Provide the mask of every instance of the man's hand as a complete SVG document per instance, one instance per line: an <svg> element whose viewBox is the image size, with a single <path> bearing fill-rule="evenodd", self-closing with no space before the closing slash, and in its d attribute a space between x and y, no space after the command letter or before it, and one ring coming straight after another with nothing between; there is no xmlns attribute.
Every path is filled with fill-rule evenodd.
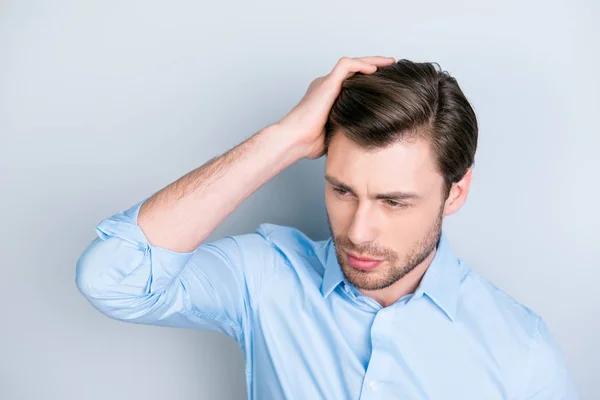
<svg viewBox="0 0 600 400"><path fill-rule="evenodd" d="M393 57L372 56L357 58L341 57L329 74L317 78L311 82L306 93L299 103L283 118L276 125L280 126L286 135L291 135L297 140L298 144L306 149L306 154L305 158L312 159L320 158L325 152L324 144L325 124L332 106L340 92L343 80L358 72L366 74L375 72L379 66L386 66L396 62Z"/></svg>

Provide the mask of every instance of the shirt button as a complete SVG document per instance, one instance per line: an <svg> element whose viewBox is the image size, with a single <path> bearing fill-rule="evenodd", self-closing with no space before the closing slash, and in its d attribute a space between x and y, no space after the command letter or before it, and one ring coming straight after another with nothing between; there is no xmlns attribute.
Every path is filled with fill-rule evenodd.
<svg viewBox="0 0 600 400"><path fill-rule="evenodd" d="M375 381L371 381L369 384L370 389L374 391L377 389L377 382Z"/></svg>

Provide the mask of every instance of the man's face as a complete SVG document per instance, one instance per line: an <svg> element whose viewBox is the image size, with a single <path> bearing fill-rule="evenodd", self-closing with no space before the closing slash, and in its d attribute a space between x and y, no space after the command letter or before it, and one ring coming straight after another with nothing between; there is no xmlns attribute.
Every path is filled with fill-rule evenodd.
<svg viewBox="0 0 600 400"><path fill-rule="evenodd" d="M325 175L326 181L325 198L329 227L335 242L337 258L346 279L359 289L376 290L388 287L419 265L434 251L440 235L444 215L443 178L436 168L434 155L425 140L415 140L410 143L397 143L385 149L367 151L359 147L339 132L332 138L328 150ZM364 270L353 267L348 261L346 251L364 257L385 260L372 270ZM398 199L371 199L372 195L400 192L406 195Z"/></svg>

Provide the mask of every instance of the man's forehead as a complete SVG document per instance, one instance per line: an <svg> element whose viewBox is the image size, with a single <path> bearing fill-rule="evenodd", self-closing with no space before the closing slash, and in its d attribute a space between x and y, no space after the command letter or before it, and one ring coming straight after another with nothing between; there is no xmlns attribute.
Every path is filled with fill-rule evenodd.
<svg viewBox="0 0 600 400"><path fill-rule="evenodd" d="M428 174L436 174L437 170L434 157L427 142L423 139L406 142L398 142L382 149L367 150L362 148L342 135L337 135L329 146L326 164L326 174L342 179L346 176L376 176L386 181L387 177L395 180L412 177L423 177Z"/></svg>

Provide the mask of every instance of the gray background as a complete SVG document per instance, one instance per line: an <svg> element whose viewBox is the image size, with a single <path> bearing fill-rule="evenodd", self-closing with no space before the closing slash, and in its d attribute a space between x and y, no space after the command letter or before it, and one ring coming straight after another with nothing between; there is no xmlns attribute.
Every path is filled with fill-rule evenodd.
<svg viewBox="0 0 600 400"><path fill-rule="evenodd" d="M300 100L312 78L328 73L340 56L386 55L420 61L436 61L456 77L476 110L480 123L480 141L471 193L462 211L446 219L445 226L457 254L497 285L543 316L562 346L582 399L600 399L597 377L600 365L597 281L600 276L599 216L598 91L598 1L430 1L306 1L288 2L271 0L258 2L54 1L0 1L0 209L1 214L0 343L0 399L245 399L243 354L233 340L217 333L128 324L100 315L77 291L74 279L76 259L94 236L98 221L130 206L285 115ZM328 236L323 194L325 158L314 161L301 160L267 183L221 225L208 239L254 231L260 222L294 225L318 241Z"/></svg>

